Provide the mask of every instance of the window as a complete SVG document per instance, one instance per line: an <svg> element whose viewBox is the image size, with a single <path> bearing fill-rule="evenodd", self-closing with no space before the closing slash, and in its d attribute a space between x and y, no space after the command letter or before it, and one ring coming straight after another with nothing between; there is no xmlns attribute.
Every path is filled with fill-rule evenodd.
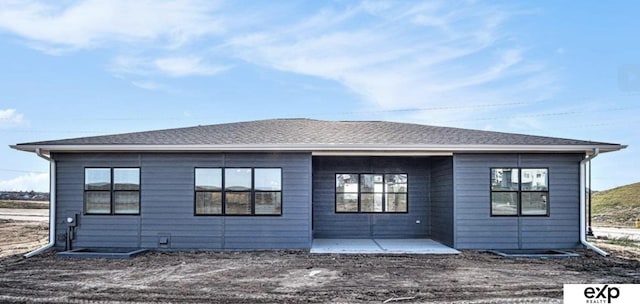
<svg viewBox="0 0 640 304"><path fill-rule="evenodd" d="M86 214L99 215L138 215L140 212L140 168L85 168L84 205Z"/></svg>
<svg viewBox="0 0 640 304"><path fill-rule="evenodd" d="M522 178L521 187L521 208L520 215L548 215L548 199L549 195L548 190L548 169L520 169L524 173L533 178L527 179Z"/></svg>
<svg viewBox="0 0 640 304"><path fill-rule="evenodd" d="M337 174L336 177L336 212L359 212L358 203L358 192L359 176L356 174Z"/></svg>
<svg viewBox="0 0 640 304"><path fill-rule="evenodd" d="M251 201L252 179L252 169L236 168L225 168L225 214L252 214Z"/></svg>
<svg viewBox="0 0 640 304"><path fill-rule="evenodd" d="M491 185L491 200L492 204L491 213L493 215L518 215L518 201L519 179L519 169L515 168L506 168L502 169L492 169L491 172L492 176Z"/></svg>
<svg viewBox="0 0 640 304"><path fill-rule="evenodd" d="M195 209L195 213L205 215L222 214L222 169L218 168L213 168L203 169L197 168L195 171L195 194L196 200Z"/></svg>
<svg viewBox="0 0 640 304"><path fill-rule="evenodd" d="M548 169L536 168L493 168L491 171L491 216L546 216L549 214Z"/></svg>
<svg viewBox="0 0 640 304"><path fill-rule="evenodd" d="M384 187L383 180L383 175L377 174L361 174L362 180L360 184L361 202L361 212L383 212L383 194L384 196L383 187Z"/></svg>
<svg viewBox="0 0 640 304"><path fill-rule="evenodd" d="M407 174L336 174L335 212L340 213L353 213L357 212L366 213L406 213L408 204L407 195Z"/></svg>
<svg viewBox="0 0 640 304"><path fill-rule="evenodd" d="M87 168L85 171L85 210L87 214L111 214L111 169L107 168L91 169Z"/></svg>
<svg viewBox="0 0 640 304"><path fill-rule="evenodd" d="M268 215L273 214L281 214L281 169L260 169L256 168L254 171L255 204L255 209L254 207L255 214L264 214Z"/></svg>
<svg viewBox="0 0 640 304"><path fill-rule="evenodd" d="M385 212L407 212L407 174L385 174L386 188L386 199Z"/></svg>
<svg viewBox="0 0 640 304"><path fill-rule="evenodd" d="M282 194L281 177L281 168L195 168L195 215L281 215L281 198Z"/></svg>

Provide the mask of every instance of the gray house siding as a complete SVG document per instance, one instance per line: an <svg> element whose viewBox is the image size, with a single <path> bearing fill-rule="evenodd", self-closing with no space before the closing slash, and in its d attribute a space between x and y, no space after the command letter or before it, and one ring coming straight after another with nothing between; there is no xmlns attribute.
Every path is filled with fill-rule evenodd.
<svg viewBox="0 0 640 304"><path fill-rule="evenodd" d="M528 249L573 248L579 244L579 165L582 155L576 154L454 154L455 245L457 249ZM548 217L490 217L490 167L536 167L549 169L549 195L550 213Z"/></svg>
<svg viewBox="0 0 640 304"><path fill-rule="evenodd" d="M183 249L259 249L310 248L312 238L418 238L429 237L459 249L497 249L574 248L579 244L579 162L583 156L579 154L456 154L452 157L313 157L309 153L55 153L57 198L56 219L57 248L64 247L65 219L76 213L80 215L74 247L129 247ZM194 171L196 167L278 167L283 169L282 216L194 216ZM408 173L408 213L388 214L335 213L335 173ZM490 171L491 167L540 167L549 169L549 189L550 215L546 217L490 217ZM141 171L141 213L135 216L83 215L84 167L139 167ZM160 246L159 238L168 238L168 246Z"/></svg>
<svg viewBox="0 0 640 304"><path fill-rule="evenodd" d="M423 237L428 237L430 229L429 222L429 200L430 162L429 158L391 157L313 157L313 237L318 238L363 238L376 237L380 238ZM335 173L408 173L408 213L389 214L375 213L335 213Z"/></svg>
<svg viewBox="0 0 640 304"><path fill-rule="evenodd" d="M449 246L453 246L454 234L454 216L453 212L454 208L453 199L453 161L452 157L438 157L431 160L431 181L430 210L431 238L439 241Z"/></svg>
<svg viewBox="0 0 640 304"><path fill-rule="evenodd" d="M85 247L139 247L140 243L139 233L140 229L140 217L136 216L83 216L84 184L84 167L99 167L108 166L112 164L123 167L140 167L140 159L138 155L95 154L91 155L61 154L52 155L56 161L56 247L64 247L65 241L64 235L67 231L66 218L78 213L79 217L78 222L79 226L76 230L76 241L74 245Z"/></svg>
<svg viewBox="0 0 640 304"><path fill-rule="evenodd" d="M64 247L64 239L59 237L66 232L65 218L75 213L81 214L74 247L128 247L159 248L159 238L165 237L171 240L166 248L175 249L246 249L309 248L311 243L311 171L311 154L293 154L208 154L204 153L180 154L141 153L97 154L54 154L57 172L56 186L57 190L57 247ZM195 167L282 167L282 216L194 216L194 171ZM141 171L141 212L138 216L83 215L84 167L139 167Z"/></svg>

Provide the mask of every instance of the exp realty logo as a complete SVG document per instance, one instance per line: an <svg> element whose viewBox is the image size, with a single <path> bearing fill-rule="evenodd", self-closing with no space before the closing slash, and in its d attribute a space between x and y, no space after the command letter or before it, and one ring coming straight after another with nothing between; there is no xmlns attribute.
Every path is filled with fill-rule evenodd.
<svg viewBox="0 0 640 304"><path fill-rule="evenodd" d="M640 285L632 284L565 284L563 290L563 298L565 304L609 304L613 303L615 304L638 303L637 301L640 296Z"/></svg>
<svg viewBox="0 0 640 304"><path fill-rule="evenodd" d="M592 299L597 302L593 303L600 303L606 301L606 303L611 303L612 299L616 299L620 296L620 292L619 288L615 287L610 287L609 285L605 285L601 288L597 287L586 287L584 291L584 296L588 299ZM591 303L589 300L587 303Z"/></svg>

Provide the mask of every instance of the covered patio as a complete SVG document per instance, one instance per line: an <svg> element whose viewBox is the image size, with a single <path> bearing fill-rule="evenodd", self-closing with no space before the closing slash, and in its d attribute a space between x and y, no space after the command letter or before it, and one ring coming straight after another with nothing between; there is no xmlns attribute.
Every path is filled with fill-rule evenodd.
<svg viewBox="0 0 640 304"><path fill-rule="evenodd" d="M428 238L394 239L335 239L322 238L318 239L314 239L312 245L310 252L321 254L333 253L352 254L459 254L459 251Z"/></svg>

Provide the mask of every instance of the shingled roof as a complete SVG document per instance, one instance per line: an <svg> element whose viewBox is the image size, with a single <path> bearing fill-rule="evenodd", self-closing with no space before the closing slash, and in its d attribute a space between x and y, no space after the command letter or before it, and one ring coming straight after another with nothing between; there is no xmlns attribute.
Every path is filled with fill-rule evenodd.
<svg viewBox="0 0 640 304"><path fill-rule="evenodd" d="M125 147L129 150L147 150L146 148L160 150L177 150L177 146L187 150L202 148L208 150L226 150L226 148L258 150L262 147L266 150L275 150L281 149L312 151L320 149L369 149L384 150L393 149L426 150L440 148L444 150L452 150L456 147L462 148L467 147L487 148L492 147L532 147L555 150L561 147L578 151L599 148L604 152L622 149L624 145L580 140L497 132L382 121L328 121L308 119L271 119L264 120L210 125L131 133L35 142L18 144L12 147L20 150L33 151L38 148L49 151L90 150L107 151Z"/></svg>

